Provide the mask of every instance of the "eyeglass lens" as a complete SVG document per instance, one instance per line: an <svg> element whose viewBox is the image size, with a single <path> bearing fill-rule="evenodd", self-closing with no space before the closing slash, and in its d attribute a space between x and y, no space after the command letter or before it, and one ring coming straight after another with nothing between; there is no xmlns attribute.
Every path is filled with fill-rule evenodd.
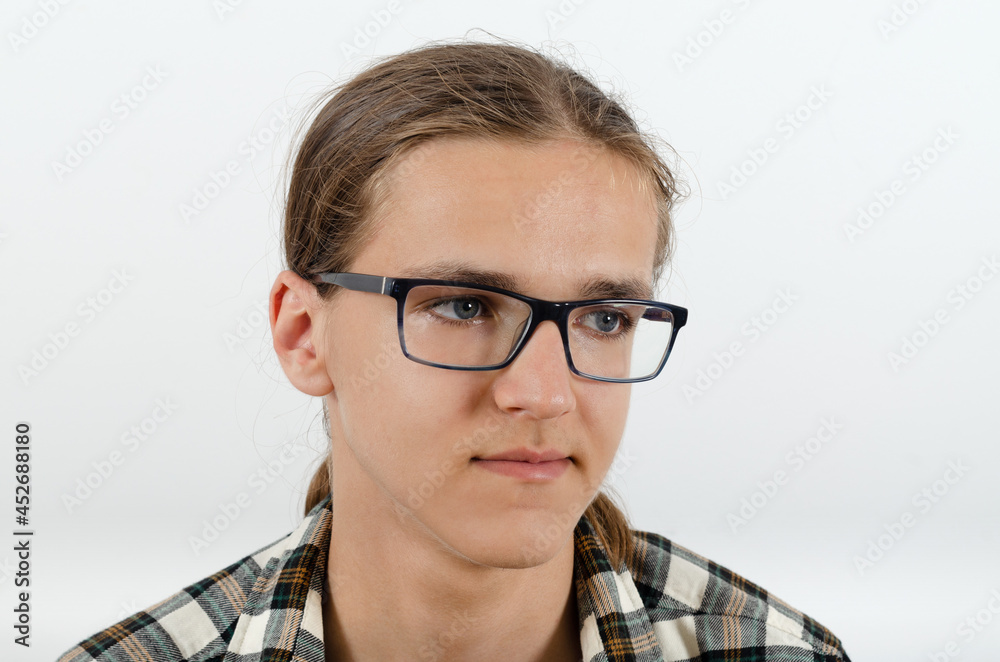
<svg viewBox="0 0 1000 662"><path fill-rule="evenodd" d="M404 343L409 354L419 359L444 366L485 367L499 364L506 360L514 350L530 317L531 309L527 303L502 294L478 289L435 285L423 285L410 289L404 305L403 324ZM589 376L619 379L635 379L648 376L656 372L672 338L673 319L669 311L641 304L619 303L604 303L576 308L571 313L568 323L570 353L576 369Z"/></svg>

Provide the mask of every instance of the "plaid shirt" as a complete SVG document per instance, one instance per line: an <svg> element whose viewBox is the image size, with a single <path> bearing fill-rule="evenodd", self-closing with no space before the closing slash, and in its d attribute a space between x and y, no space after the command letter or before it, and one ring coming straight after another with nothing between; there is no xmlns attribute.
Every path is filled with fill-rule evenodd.
<svg viewBox="0 0 1000 662"><path fill-rule="evenodd" d="M614 572L589 520L582 516L575 530L575 578L583 659L589 662L626 662L736 660L751 662L850 662L838 639L820 624L734 573L653 533L635 531L636 549L622 573ZM66 652L58 662L324 662L322 601L330 536L331 511L329 495L309 512L295 532L93 636Z"/></svg>

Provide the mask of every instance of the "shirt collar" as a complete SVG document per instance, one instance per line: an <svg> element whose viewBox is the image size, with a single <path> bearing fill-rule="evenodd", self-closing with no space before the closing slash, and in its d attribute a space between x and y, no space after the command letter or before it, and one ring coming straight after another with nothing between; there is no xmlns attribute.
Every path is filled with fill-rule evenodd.
<svg viewBox="0 0 1000 662"><path fill-rule="evenodd" d="M331 497L327 496L313 507L295 530L278 544L261 551L256 559L262 570L248 596L228 648L227 658L254 660L295 660L303 662L325 662L323 639L323 599L332 520ZM583 515L574 530L574 571L583 659L616 659L661 660L657 639L631 572L627 568L615 571L590 521Z"/></svg>
<svg viewBox="0 0 1000 662"><path fill-rule="evenodd" d="M574 571L579 617L581 644L584 660L632 660L646 662L663 660L659 644L631 570L636 559L628 559L625 568L615 570L590 520L585 515L580 518L574 531L575 556Z"/></svg>

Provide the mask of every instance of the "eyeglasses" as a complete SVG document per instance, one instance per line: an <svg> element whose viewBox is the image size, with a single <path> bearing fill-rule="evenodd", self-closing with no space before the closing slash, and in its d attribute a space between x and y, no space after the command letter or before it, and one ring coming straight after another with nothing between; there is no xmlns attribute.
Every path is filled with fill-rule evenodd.
<svg viewBox="0 0 1000 662"><path fill-rule="evenodd" d="M678 331L687 321L687 309L666 303L640 299L599 299L562 302L550 302L500 288L458 281L417 278L396 278L356 273L328 272L312 276L312 282L333 284L355 291L377 293L393 297L397 302L397 326L402 351L408 359L427 365L452 370L495 370L511 365L540 322L551 320L559 327L569 368L574 374L599 381L629 383L651 380L660 373L670 353Z"/></svg>

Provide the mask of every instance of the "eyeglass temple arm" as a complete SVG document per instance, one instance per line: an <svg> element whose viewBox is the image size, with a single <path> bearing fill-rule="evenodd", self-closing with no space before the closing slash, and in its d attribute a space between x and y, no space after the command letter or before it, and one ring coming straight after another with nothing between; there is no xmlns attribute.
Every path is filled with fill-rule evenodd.
<svg viewBox="0 0 1000 662"><path fill-rule="evenodd" d="M325 273L314 276L314 281L334 284L355 291L371 292L383 294L388 293L392 286L394 280L387 277L364 274L346 273Z"/></svg>

